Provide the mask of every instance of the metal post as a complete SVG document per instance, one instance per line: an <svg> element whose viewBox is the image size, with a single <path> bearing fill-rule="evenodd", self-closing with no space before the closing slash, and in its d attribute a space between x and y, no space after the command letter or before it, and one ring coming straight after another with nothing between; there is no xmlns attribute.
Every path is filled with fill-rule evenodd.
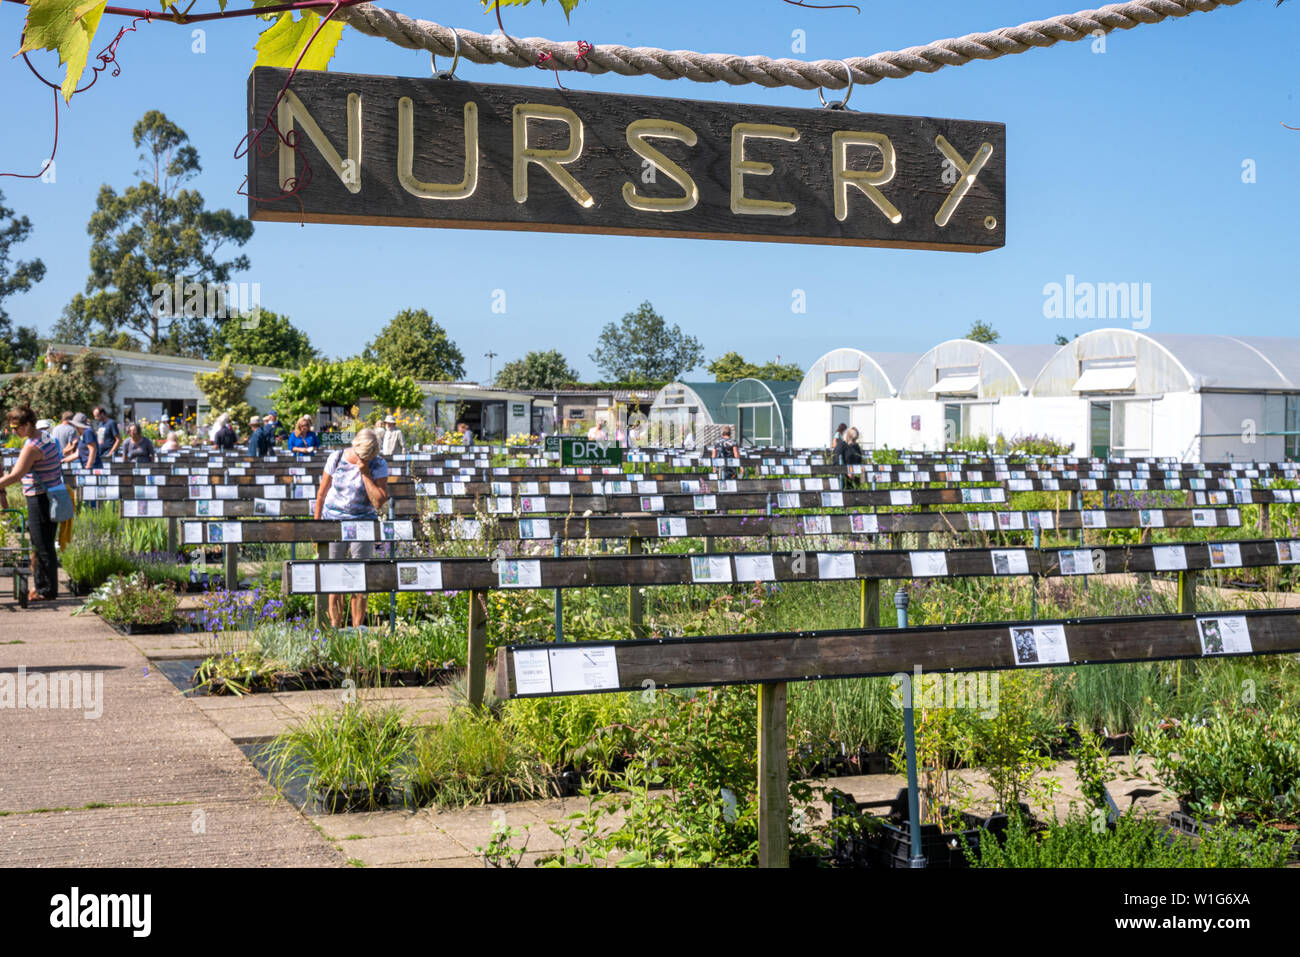
<svg viewBox="0 0 1300 957"><path fill-rule="evenodd" d="M926 860L922 854L918 778L916 753L914 708L915 690L909 682L909 698L904 703L904 724L908 795L910 843L911 847L910 866L914 868L925 868ZM901 585L894 595L898 628L907 628L910 597Z"/></svg>
<svg viewBox="0 0 1300 957"><path fill-rule="evenodd" d="M557 587L554 591L554 611L555 641L560 642L564 641L563 630L563 608L562 589ZM562 540L558 533L553 536L553 548L554 556L558 558L562 555Z"/></svg>

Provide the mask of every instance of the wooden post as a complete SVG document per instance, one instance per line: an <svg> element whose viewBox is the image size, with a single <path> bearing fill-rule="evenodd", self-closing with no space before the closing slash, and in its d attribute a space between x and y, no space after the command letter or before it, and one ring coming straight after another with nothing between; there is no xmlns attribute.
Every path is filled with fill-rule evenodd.
<svg viewBox="0 0 1300 957"><path fill-rule="evenodd" d="M232 591L238 588L239 545L235 543L225 543L223 547L224 563L225 587L227 591Z"/></svg>
<svg viewBox="0 0 1300 957"><path fill-rule="evenodd" d="M1186 570L1178 572L1177 581L1177 596L1179 613L1186 614L1195 614L1195 608L1196 570Z"/></svg>
<svg viewBox="0 0 1300 957"><path fill-rule="evenodd" d="M1261 537L1271 537L1270 503L1264 502L1260 504L1259 519L1259 530Z"/></svg>
<svg viewBox="0 0 1300 957"><path fill-rule="evenodd" d="M471 590L470 595L467 652L467 667L468 675L467 696L469 704L474 707L479 707L483 703L486 679L486 605L488 592L484 590Z"/></svg>
<svg viewBox="0 0 1300 957"><path fill-rule="evenodd" d="M787 732L787 685L783 682L766 682L759 685L758 696L758 773L759 833L759 866L766 868L789 868L789 806Z"/></svg>
<svg viewBox="0 0 1300 957"><path fill-rule="evenodd" d="M178 550L178 520L176 516L172 516L167 519L166 551L170 554L174 555Z"/></svg>
<svg viewBox="0 0 1300 957"><path fill-rule="evenodd" d="M316 594L315 599L315 627L319 628L330 622L328 608L329 598L328 594ZM317 560L328 560L328 543L320 542L317 545Z"/></svg>
<svg viewBox="0 0 1300 957"><path fill-rule="evenodd" d="M642 588L636 585L629 585L628 590L628 610L629 622L634 638L646 638L647 630L644 623L644 596L642 592ZM638 555L643 553L643 543L639 537L633 537L628 540L628 555Z"/></svg>
<svg viewBox="0 0 1300 957"><path fill-rule="evenodd" d="M879 626L879 601L880 583L878 579L862 579L860 583L860 628L873 628Z"/></svg>

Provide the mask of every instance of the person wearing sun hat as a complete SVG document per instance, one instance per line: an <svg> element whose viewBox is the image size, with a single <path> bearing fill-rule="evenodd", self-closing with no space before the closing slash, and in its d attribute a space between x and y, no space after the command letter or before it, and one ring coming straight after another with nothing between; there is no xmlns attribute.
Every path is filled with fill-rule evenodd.
<svg viewBox="0 0 1300 957"><path fill-rule="evenodd" d="M386 458L397 454L401 454L405 451L403 434L397 426L397 419L393 414L389 414L383 420L385 429L382 434L380 454Z"/></svg>

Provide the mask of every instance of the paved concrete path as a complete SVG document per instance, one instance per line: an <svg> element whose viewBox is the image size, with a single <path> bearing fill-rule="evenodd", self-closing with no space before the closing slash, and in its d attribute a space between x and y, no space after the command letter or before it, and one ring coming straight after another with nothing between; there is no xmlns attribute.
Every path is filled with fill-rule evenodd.
<svg viewBox="0 0 1300 957"><path fill-rule="evenodd" d="M222 730L155 671L137 648L93 615L71 617L78 601L65 599L21 610L11 602L0 603L0 681L12 687L23 668L29 686L47 684L50 672L73 672L88 692L102 679L102 716L88 719L85 699L79 708L17 707L0 707L0 732L5 762L0 779L0 865L339 866L345 858L310 823L272 789Z"/></svg>

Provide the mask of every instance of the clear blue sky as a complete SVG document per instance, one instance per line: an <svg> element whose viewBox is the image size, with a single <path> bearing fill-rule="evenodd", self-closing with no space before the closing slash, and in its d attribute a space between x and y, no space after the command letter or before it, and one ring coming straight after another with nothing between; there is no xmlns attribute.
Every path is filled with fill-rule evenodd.
<svg viewBox="0 0 1300 957"><path fill-rule="evenodd" d="M1009 343L1045 342L1112 322L1043 319L1043 285L1065 279L1151 283L1151 332L1297 335L1296 242L1300 208L1300 135L1279 124L1300 125L1296 72L1300 3L1247 0L1240 5L1110 35L1101 55L1080 42L856 89L851 103L856 110L1003 121L1008 133L1008 241L1005 249L979 254L688 240L261 223L246 250L253 267L238 279L261 283L262 304L290 316L327 355L351 355L402 307L427 307L464 351L470 378L486 379L488 349L499 352L495 367L532 349L559 348L587 378L599 375L589 356L600 327L649 298L663 315L703 341L708 359L735 348L750 359L810 362L832 347L918 352L984 319ZM195 184L211 207L247 211L237 192L244 166L231 155L243 134L247 77L260 20L207 24L206 54L192 54L190 29L153 23L120 44L121 76L106 76L62 114L55 184L0 178L6 204L32 219L35 233L17 255L42 257L49 273L35 290L5 303L15 322L48 330L88 273L86 223L100 185L128 186L138 165L129 128L147 109L159 109L188 132L205 168ZM556 2L505 12L514 35L790 57L792 30L806 31L808 59L864 55L1082 9L1080 0L911 1L862 0L863 11L802 9L776 0L583 1L567 26ZM49 156L51 98L18 60L5 59L1 168L32 172ZM749 103L817 106L815 92L564 74L569 87ZM427 76L428 57L347 30L331 70ZM402 12L484 32L496 27L473 0L429 4L390 0ZM534 86L553 82L552 74L461 64L461 77ZM16 47L25 8L2 4L0 24ZM491 296L498 287L508 291L508 314L492 315ZM807 290L807 315L791 314L793 289ZM1256 161L1257 183L1241 182L1245 159ZM53 53L34 61L53 71Z"/></svg>

